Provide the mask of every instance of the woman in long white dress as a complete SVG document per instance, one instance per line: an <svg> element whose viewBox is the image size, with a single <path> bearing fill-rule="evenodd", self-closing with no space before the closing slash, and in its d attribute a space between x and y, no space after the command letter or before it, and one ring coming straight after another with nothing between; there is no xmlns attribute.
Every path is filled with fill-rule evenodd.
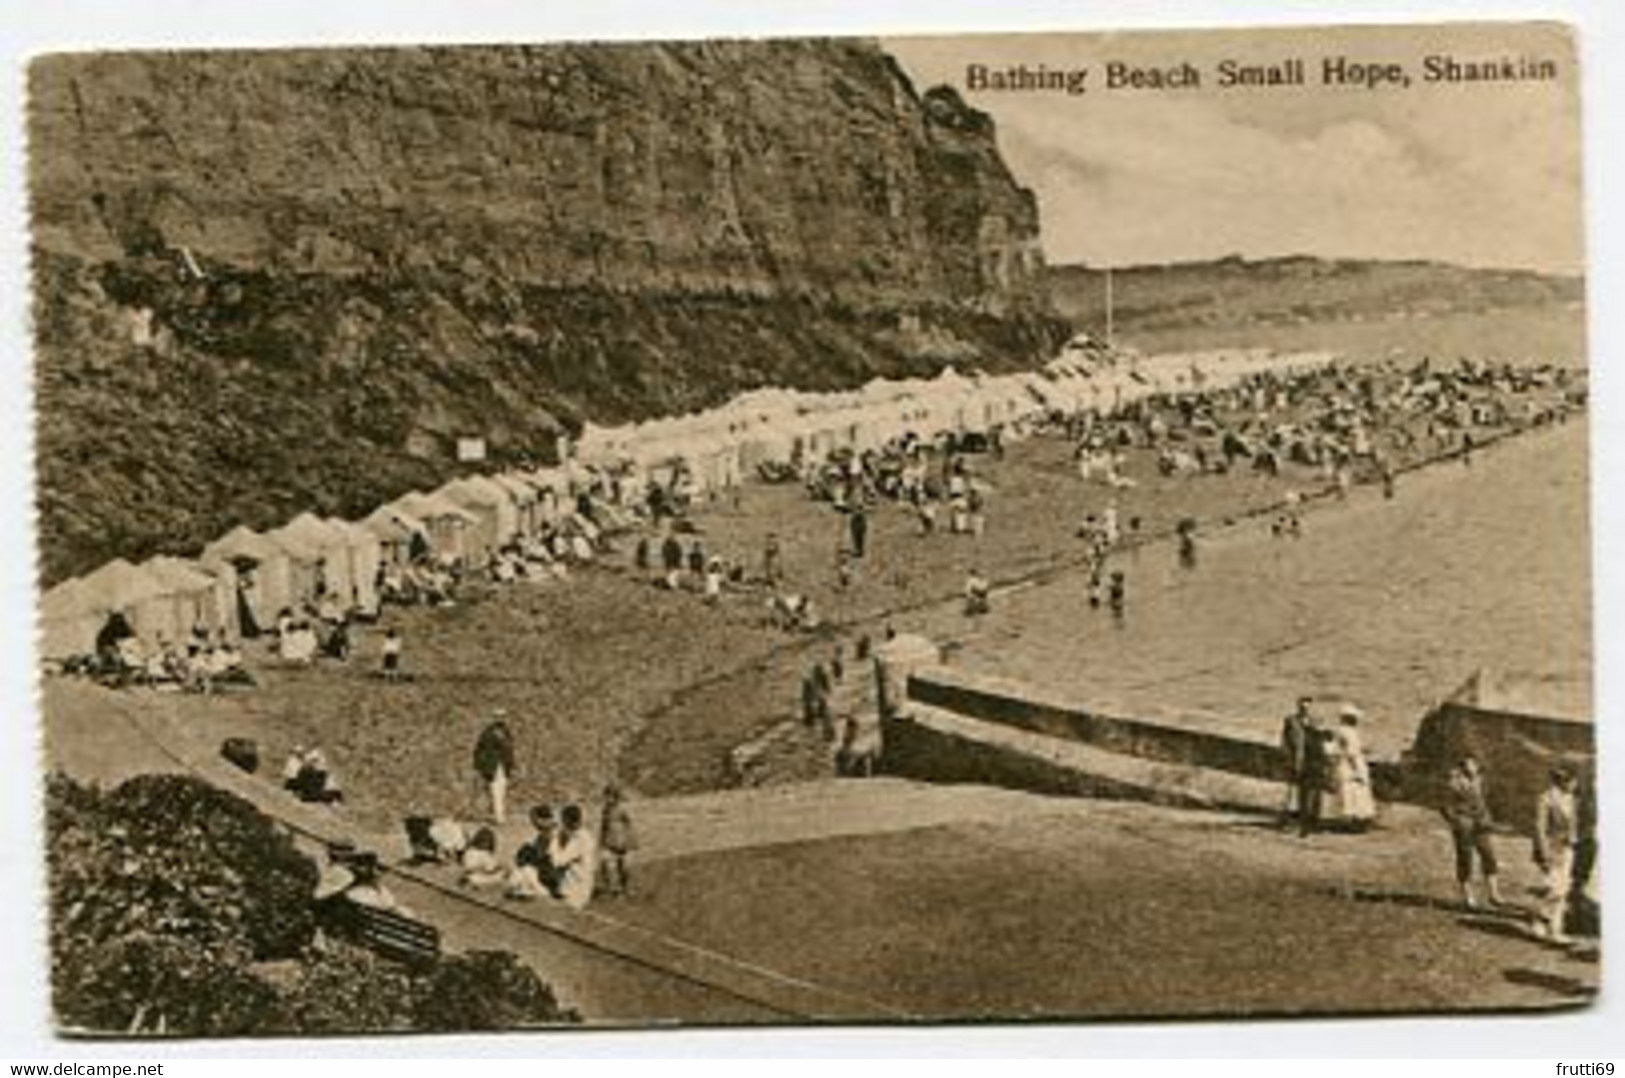
<svg viewBox="0 0 1625 1078"><path fill-rule="evenodd" d="M1331 788L1325 814L1326 820L1363 830L1372 823L1377 813L1371 785L1370 771L1359 728L1362 715L1358 708L1351 704L1341 708L1339 726L1332 733L1330 739Z"/></svg>

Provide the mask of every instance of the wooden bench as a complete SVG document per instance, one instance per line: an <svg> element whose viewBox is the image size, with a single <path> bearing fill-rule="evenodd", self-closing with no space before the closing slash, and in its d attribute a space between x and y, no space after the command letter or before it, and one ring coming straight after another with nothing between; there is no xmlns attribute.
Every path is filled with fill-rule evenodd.
<svg viewBox="0 0 1625 1078"><path fill-rule="evenodd" d="M433 963L439 957L441 949L440 931L435 927L398 912L364 905L340 897L333 903L330 924L336 934L390 959L408 964L421 965Z"/></svg>
<svg viewBox="0 0 1625 1078"><path fill-rule="evenodd" d="M318 915L323 924L337 936L366 947L388 958L410 964L426 964L434 962L441 953L440 932L436 927L399 912L355 902L339 894L322 902ZM375 854L357 850L348 843L332 843L327 850L334 864L349 867L366 864L373 873L379 871Z"/></svg>

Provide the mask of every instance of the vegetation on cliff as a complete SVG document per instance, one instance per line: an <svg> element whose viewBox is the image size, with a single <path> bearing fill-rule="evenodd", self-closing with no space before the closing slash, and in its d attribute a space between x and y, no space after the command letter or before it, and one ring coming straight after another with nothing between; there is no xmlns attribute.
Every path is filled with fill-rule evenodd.
<svg viewBox="0 0 1625 1078"><path fill-rule="evenodd" d="M945 89L920 95L881 49L860 41L47 56L31 67L31 180L35 260L40 528L45 582L84 571L110 557L192 552L236 523L274 525L303 509L350 514L452 474L457 437L484 436L497 462L550 459L559 430L706 407L758 385L846 389L876 377L934 373L947 364L1004 371L1047 359L1067 333L1046 299L1035 202L1000 161L991 122Z"/></svg>

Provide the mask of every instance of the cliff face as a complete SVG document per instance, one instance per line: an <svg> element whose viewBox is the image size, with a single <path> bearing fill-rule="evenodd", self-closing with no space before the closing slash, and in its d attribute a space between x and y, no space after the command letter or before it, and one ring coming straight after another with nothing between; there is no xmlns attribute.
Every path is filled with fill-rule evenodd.
<svg viewBox="0 0 1625 1078"><path fill-rule="evenodd" d="M299 506L348 513L450 472L450 442L460 434L484 434L499 458L546 456L559 423L610 422L715 403L744 387L773 383L831 389L882 375L929 372L950 361L996 369L1033 363L1063 332L1043 291L1036 207L998 158L990 122L945 90L919 96L885 53L861 41L818 41L516 48L49 56L31 68L31 167L36 253L41 521L47 576L81 570L105 555L193 547L235 521L270 524Z"/></svg>

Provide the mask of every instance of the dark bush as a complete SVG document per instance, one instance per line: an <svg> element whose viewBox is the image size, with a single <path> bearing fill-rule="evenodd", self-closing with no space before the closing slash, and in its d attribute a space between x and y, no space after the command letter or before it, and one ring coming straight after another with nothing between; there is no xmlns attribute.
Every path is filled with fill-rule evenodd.
<svg viewBox="0 0 1625 1078"><path fill-rule="evenodd" d="M114 1032L200 1036L246 1036L286 1026L280 1015L283 1006L274 987L218 949L187 938L143 933L90 946L72 947L53 968L57 1019L70 1028Z"/></svg>
<svg viewBox="0 0 1625 1078"><path fill-rule="evenodd" d="M235 893L225 907L240 920L255 959L293 957L307 946L316 928L309 900L317 878L317 868L249 802L189 777L149 775L127 781L107 798L110 810L129 819L131 839L161 850L186 850L203 858Z"/></svg>
<svg viewBox="0 0 1625 1078"><path fill-rule="evenodd" d="M55 775L48 783L46 808L51 909L52 986L57 1021L74 1030L173 1036L232 1036L301 1033L488 1030L575 1021L536 974L510 954L484 951L445 959L416 972L336 940L317 944L310 900L317 870L277 827L249 803L188 776L151 775L134 778L109 794Z"/></svg>
<svg viewBox="0 0 1625 1078"><path fill-rule="evenodd" d="M305 1034L334 1034L357 1031L389 1032L413 1030L418 984L404 967L385 961L362 949L336 943L300 965L296 978L285 988L280 1016L287 1024L286 1032Z"/></svg>
<svg viewBox="0 0 1625 1078"><path fill-rule="evenodd" d="M442 960L426 978L416 1001L417 1028L433 1031L489 1031L559 1023L579 1020L572 1012L563 1012L549 987L530 969L509 952L475 951Z"/></svg>

